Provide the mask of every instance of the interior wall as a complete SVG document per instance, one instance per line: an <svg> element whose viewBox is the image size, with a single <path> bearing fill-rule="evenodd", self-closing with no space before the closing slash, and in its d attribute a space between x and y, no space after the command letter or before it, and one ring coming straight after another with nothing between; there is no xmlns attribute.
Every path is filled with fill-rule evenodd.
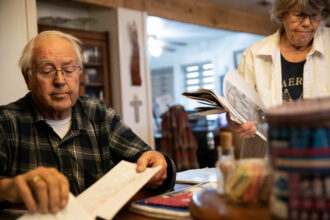
<svg viewBox="0 0 330 220"><path fill-rule="evenodd" d="M182 68L183 65L205 62L206 61L210 61L214 64L215 80L215 92L219 94L221 93L220 76L226 73L229 69L235 70L234 59L234 51L241 51L249 46L253 43L265 37L260 35L254 35L237 32L231 32L231 33L220 38L207 39L203 40L198 40L194 42L189 42L187 46L183 47L177 47L175 52L164 51L162 55L158 57L150 57L150 63L151 69L156 69L169 67L173 67L174 84L174 100L175 104L183 104L188 109L192 109L200 105L196 101L185 98L181 94L184 90L184 76Z"/></svg>
<svg viewBox="0 0 330 220"><path fill-rule="evenodd" d="M152 112L150 76L150 69L146 53L147 49L146 40L147 39L146 32L146 14L142 12L126 9L118 8L118 26L119 46L120 52L119 56L120 66L120 78L122 102L122 115L126 123L132 127L134 127L139 136L149 144L154 148L154 139L152 121ZM140 74L142 81L142 86L133 86L131 83L131 58L133 47L131 40L131 35L128 26L133 24L134 21L136 23L137 31L137 37L139 48L140 70ZM139 114L139 123L135 119L135 114L134 109L132 106L132 102L135 96L137 97L141 104L138 110Z"/></svg>
<svg viewBox="0 0 330 220"><path fill-rule="evenodd" d="M0 75L0 106L16 100L24 96L28 91L19 67L18 66L18 61L25 45L29 40L37 34L36 9L36 4L35 0L17 0L3 1L0 1L0 28L1 32L0 37L0 49L1 53L0 58L0 64L1 68Z"/></svg>

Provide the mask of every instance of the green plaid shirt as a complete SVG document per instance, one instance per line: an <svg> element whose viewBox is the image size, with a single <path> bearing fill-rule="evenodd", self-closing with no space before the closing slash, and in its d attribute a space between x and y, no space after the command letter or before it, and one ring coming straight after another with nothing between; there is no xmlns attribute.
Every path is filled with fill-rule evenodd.
<svg viewBox="0 0 330 220"><path fill-rule="evenodd" d="M119 115L110 108L97 100L83 97L79 97L73 108L72 115L72 123L71 128L62 140L45 121L45 119L35 106L30 93L21 99L8 105L0 107L0 177L12 177L26 172L39 166L54 167L64 174L69 179L71 192L76 195L88 187L101 177L121 160L125 160L135 162L143 152L150 150L152 149L145 143L129 128L120 120Z"/></svg>

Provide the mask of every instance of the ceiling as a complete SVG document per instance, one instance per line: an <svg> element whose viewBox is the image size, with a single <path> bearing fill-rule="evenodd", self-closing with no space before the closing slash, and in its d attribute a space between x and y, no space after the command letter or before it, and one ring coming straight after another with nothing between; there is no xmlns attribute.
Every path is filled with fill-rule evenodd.
<svg viewBox="0 0 330 220"><path fill-rule="evenodd" d="M181 22L150 16L148 16L147 25L148 34L151 35L156 36L157 39L171 41L176 41L183 42L188 44L200 40L205 40L213 38L219 38L223 37L234 32L212 28L191 24ZM221 5L227 7L231 7L238 10L243 10L247 12L254 13L270 15L273 4L276 0L203 0ZM330 16L325 23L330 24Z"/></svg>
<svg viewBox="0 0 330 220"><path fill-rule="evenodd" d="M270 14L271 11L274 3L275 3L275 0L203 0L210 2L229 7L239 10L243 10L247 12L262 14ZM326 21L326 25L330 27L330 17L328 17Z"/></svg>
<svg viewBox="0 0 330 220"><path fill-rule="evenodd" d="M220 5L226 6L240 10L243 10L249 12L263 14L269 14L270 11L275 0L206 0L209 2L216 3Z"/></svg>
<svg viewBox="0 0 330 220"><path fill-rule="evenodd" d="M201 26L193 24L185 23L166 19L152 16L148 16L147 21L147 27L148 35L154 36L158 39L162 40L175 41L179 41L184 42L189 44L202 39L206 40L209 39L223 37L228 34L233 32L229 31L223 30Z"/></svg>
<svg viewBox="0 0 330 220"><path fill-rule="evenodd" d="M205 40L215 38L220 38L232 33L231 31L228 31L191 24L170 20L156 17L152 16L148 16L148 25L147 23L148 34L154 36L158 39L162 40L183 42L188 44L200 40ZM253 13L264 14L269 14L274 0L204 0L214 3L227 7L230 7L238 10L242 10Z"/></svg>

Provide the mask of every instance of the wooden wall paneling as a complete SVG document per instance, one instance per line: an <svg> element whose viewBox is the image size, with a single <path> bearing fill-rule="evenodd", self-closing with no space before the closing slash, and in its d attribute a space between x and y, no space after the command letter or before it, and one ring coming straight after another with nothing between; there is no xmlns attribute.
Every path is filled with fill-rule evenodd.
<svg viewBox="0 0 330 220"><path fill-rule="evenodd" d="M222 29L234 31L246 32L263 35L268 35L276 31L277 25L276 23L271 21L269 15L253 14L247 12L226 7L203 0L71 0L73 1L114 8L118 7L136 10L145 12L149 15L156 16L164 18L188 23Z"/></svg>

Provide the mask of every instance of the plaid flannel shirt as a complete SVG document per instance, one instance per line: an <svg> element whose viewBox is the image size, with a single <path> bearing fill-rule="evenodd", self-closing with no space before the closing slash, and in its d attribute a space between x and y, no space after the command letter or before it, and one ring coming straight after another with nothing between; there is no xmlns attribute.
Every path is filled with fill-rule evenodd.
<svg viewBox="0 0 330 220"><path fill-rule="evenodd" d="M68 178L70 185L70 190L73 194L77 195L96 181L117 164L121 160L135 162L144 152L152 149L145 143L129 128L121 121L119 115L110 108L97 100L83 97L79 97L72 110L72 123L71 128L62 140L45 121L45 119L35 106L30 93L21 99L8 105L0 107L0 177L12 177L26 172L40 166L51 167L55 167ZM171 184L173 188L174 181L170 180Z"/></svg>

